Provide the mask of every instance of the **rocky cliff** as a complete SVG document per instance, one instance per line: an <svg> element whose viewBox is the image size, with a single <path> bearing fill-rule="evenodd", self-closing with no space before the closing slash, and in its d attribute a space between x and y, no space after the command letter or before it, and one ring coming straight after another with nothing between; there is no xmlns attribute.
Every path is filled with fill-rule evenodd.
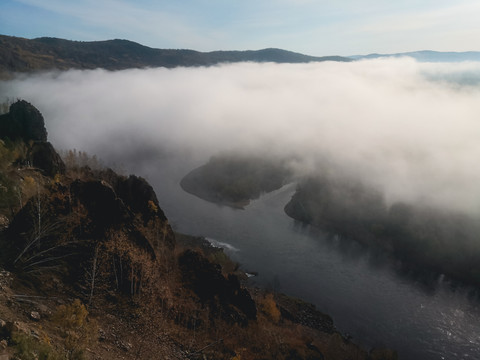
<svg viewBox="0 0 480 360"><path fill-rule="evenodd" d="M0 115L0 139L6 141L16 143L24 147L26 153L17 159L18 162L27 163L41 170L48 176L52 176L65 173L65 164L52 145L47 140L47 133L43 116L33 105L23 100L19 100L11 105L8 113Z"/></svg>

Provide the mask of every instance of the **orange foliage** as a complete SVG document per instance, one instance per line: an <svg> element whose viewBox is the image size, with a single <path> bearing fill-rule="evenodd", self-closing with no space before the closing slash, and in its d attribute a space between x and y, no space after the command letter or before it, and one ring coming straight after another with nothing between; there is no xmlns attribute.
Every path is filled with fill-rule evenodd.
<svg viewBox="0 0 480 360"><path fill-rule="evenodd" d="M259 305L262 312L264 312L270 319L276 323L279 322L280 318L281 318L281 314L274 299L274 298L273 294L269 293L261 301Z"/></svg>

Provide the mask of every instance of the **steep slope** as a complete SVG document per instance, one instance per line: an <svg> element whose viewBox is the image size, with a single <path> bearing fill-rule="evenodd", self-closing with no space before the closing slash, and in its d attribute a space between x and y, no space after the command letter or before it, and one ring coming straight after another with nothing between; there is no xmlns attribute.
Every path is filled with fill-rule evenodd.
<svg viewBox="0 0 480 360"><path fill-rule="evenodd" d="M365 351L338 333L329 317L316 311L314 307L297 300L245 286L245 275L220 250L208 246L201 240L174 234L151 186L145 180L134 175L122 176L109 169L92 169L88 167L66 168L64 173L47 174L25 162L24 152L16 152L20 145L29 146L13 131L9 136L18 140L5 139L1 144L0 182L2 194L10 190L22 200L16 204L8 204L9 223L3 224L0 235L0 358L5 359L241 359L396 359L395 353L387 350ZM11 105L11 109L20 106L33 107L25 101ZM21 184L32 183L33 192ZM38 120L37 125L41 129L44 123ZM11 186L3 186L8 178Z"/></svg>

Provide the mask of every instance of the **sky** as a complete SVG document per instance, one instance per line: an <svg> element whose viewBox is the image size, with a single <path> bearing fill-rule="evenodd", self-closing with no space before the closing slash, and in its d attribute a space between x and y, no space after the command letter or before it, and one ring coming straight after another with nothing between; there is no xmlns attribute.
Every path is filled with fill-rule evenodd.
<svg viewBox="0 0 480 360"><path fill-rule="evenodd" d="M450 51L479 51L480 27L477 22L480 17L480 2L473 0L404 0L400 1L382 0L200 0L167 1L159 0L1 0L0 5L0 34L30 38L46 36L85 41L116 39L127 39L155 48L186 48L202 51L225 50L253 50L274 47L316 56L337 55L351 55L375 53L392 53L423 50Z"/></svg>

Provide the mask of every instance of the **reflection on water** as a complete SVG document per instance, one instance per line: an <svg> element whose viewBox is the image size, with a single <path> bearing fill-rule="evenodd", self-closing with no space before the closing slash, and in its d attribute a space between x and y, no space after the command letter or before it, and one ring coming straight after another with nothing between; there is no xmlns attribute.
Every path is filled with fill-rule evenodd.
<svg viewBox="0 0 480 360"><path fill-rule="evenodd" d="M252 203L244 210L237 210L208 203L182 191L178 184L181 177L195 166L169 168L163 163L141 174L147 177L156 190L161 206L175 229L180 232L207 237L214 244L221 247L246 270L258 272L258 276L251 278L252 283L272 288L314 303L318 309L332 316L338 329L367 347L376 346L387 346L398 350L401 359L410 360L423 359L478 359L480 351L480 311L478 299L471 290L455 285L438 276L420 276L416 272L385 260L382 256L368 252L356 243L334 236L328 236L320 231L296 222L284 215L283 208L295 190L294 184L287 186Z"/></svg>

